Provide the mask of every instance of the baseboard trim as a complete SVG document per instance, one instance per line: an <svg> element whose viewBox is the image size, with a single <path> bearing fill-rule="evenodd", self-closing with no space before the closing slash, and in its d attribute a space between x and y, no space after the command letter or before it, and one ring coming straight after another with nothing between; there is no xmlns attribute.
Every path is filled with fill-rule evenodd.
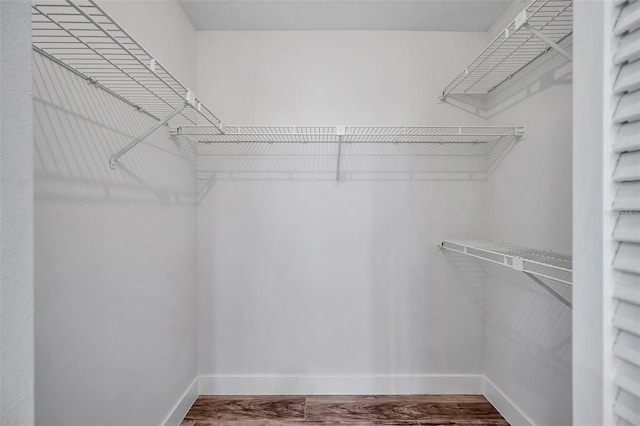
<svg viewBox="0 0 640 426"><path fill-rule="evenodd" d="M484 375L386 375L364 376L286 376L266 375L260 376L221 375L217 376L200 376L199 395L333 395L384 394L483 394Z"/></svg>
<svg viewBox="0 0 640 426"><path fill-rule="evenodd" d="M513 401L492 382L488 378L484 377L483 390L483 394L500 413L510 424L512 426L536 426L518 407Z"/></svg>
<svg viewBox="0 0 640 426"><path fill-rule="evenodd" d="M162 424L162 426L179 426L198 396L199 392L199 377L196 377L180 398L169 415Z"/></svg>
<svg viewBox="0 0 640 426"><path fill-rule="evenodd" d="M199 395L348 395L421 394L483 394L512 426L535 426L534 422L499 388L484 375L386 375L364 376L285 376L267 375L255 376L233 375L197 376L176 404L162 426L179 426L188 411Z"/></svg>

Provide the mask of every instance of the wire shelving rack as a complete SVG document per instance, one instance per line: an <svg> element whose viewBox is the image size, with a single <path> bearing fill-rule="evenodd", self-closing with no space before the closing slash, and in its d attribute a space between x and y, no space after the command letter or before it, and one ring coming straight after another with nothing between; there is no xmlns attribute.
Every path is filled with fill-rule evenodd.
<svg viewBox="0 0 640 426"><path fill-rule="evenodd" d="M357 143L394 143L475 144L488 143L504 138L518 138L523 136L523 128L518 126L408 126L257 126L225 125L222 132L219 127L205 126L184 126L178 129L177 134L194 137L201 143Z"/></svg>
<svg viewBox="0 0 640 426"><path fill-rule="evenodd" d="M279 148L272 152L292 152L285 147L297 144L337 144L335 168L336 181L340 181L343 152L343 147L350 145L375 144L388 146L387 152L395 146L430 146L429 151L412 151L418 154L427 154L431 159L428 163L430 171L444 173L457 171L459 173L466 171L475 178L488 175L506 149L524 136L523 128L518 126L476 126L472 127L426 126L254 126L228 125L221 128L206 126L187 126L177 129L178 135L190 138L201 145L217 145L222 146L231 144L274 145ZM237 152L226 149L213 151L208 149L208 155L215 158L215 151L224 156ZM363 150L351 149L352 154ZM250 150L255 154L257 150ZM398 155L404 151L397 151Z"/></svg>
<svg viewBox="0 0 640 426"><path fill-rule="evenodd" d="M442 241L440 246L444 249L493 263L505 266L524 273L570 308L571 304L568 301L540 279L548 279L563 284L572 285L572 256L563 255L548 251L521 247L507 243L487 240L463 240L451 239Z"/></svg>
<svg viewBox="0 0 640 426"><path fill-rule="evenodd" d="M210 110L183 84L93 0L35 0L32 4L33 50L97 87L156 120L153 126L110 157L109 166L115 169L120 158L151 134L164 125L171 126L173 134L205 144L235 143L240 144L267 143L271 144L314 143L329 143L337 145L336 180L340 180L340 172L343 144L428 144L429 165L436 164L439 172L450 172L455 167L455 172L473 176L487 174L501 157L502 149L523 138L523 128L514 126L264 126L223 125L222 121Z"/></svg>
<svg viewBox="0 0 640 426"><path fill-rule="evenodd" d="M534 0L463 70L451 82L442 92L441 98L444 102L449 95L483 95L488 94L546 52L553 50L571 61L571 55L563 48L558 45L571 36L573 29L573 0Z"/></svg>
<svg viewBox="0 0 640 426"><path fill-rule="evenodd" d="M99 88L107 92L140 111L158 120L158 126L151 129L149 133L166 123L174 127L186 125L205 125L220 126L221 120L213 113L184 85L163 66L100 7L92 0L38 0L32 3L32 39L33 49ZM115 168L115 162L125 151L114 155L110 164ZM132 142L130 149L143 139L146 134Z"/></svg>

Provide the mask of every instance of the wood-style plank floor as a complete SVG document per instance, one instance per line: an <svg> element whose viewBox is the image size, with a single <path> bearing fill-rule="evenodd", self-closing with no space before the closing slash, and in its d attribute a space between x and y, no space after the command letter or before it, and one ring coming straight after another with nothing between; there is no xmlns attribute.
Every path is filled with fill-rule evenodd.
<svg viewBox="0 0 640 426"><path fill-rule="evenodd" d="M505 426L509 425L493 406L481 395L410 395L384 396L200 396L193 405L182 423L182 426L277 426L348 425L353 426L376 425L414 425Z"/></svg>

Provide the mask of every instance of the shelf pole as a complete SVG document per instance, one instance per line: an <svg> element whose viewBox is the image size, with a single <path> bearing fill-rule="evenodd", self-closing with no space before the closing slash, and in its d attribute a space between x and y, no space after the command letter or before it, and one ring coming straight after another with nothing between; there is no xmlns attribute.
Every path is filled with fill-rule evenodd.
<svg viewBox="0 0 640 426"><path fill-rule="evenodd" d="M525 28L530 32L543 41L572 63L573 61L571 56L568 52L532 26L528 22L521 25Z"/></svg>
<svg viewBox="0 0 640 426"><path fill-rule="evenodd" d="M342 146L343 140L343 136L339 136L338 149L337 163L336 172L336 183L339 183L340 179L340 175L341 157Z"/></svg>
<svg viewBox="0 0 640 426"><path fill-rule="evenodd" d="M164 125L188 106L186 101L181 107L176 109L145 132L115 154L110 158L110 168L115 170L116 168L118 159L129 151L158 129Z"/></svg>

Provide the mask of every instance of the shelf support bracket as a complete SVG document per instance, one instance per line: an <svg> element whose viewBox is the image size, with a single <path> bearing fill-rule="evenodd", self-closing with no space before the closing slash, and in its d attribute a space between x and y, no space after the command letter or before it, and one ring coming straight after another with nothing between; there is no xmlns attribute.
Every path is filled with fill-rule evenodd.
<svg viewBox="0 0 640 426"><path fill-rule="evenodd" d="M568 52L539 31L532 26L527 22L526 22L521 26L526 29L544 42L563 56L572 63L572 56Z"/></svg>
<svg viewBox="0 0 640 426"><path fill-rule="evenodd" d="M524 271L525 276L526 275L532 280L552 295L558 300L565 305L571 309L573 305L563 297L549 286L536 276L534 274Z"/></svg>
<svg viewBox="0 0 640 426"><path fill-rule="evenodd" d="M342 150L343 138L346 133L346 126L336 126L336 135L338 135L338 151L336 171L336 183L340 183L341 156Z"/></svg>
<svg viewBox="0 0 640 426"><path fill-rule="evenodd" d="M336 183L340 183L340 175L341 159L341 155L343 139L342 136L339 137L338 148L337 164L336 171Z"/></svg>
<svg viewBox="0 0 640 426"><path fill-rule="evenodd" d="M118 160L121 157L157 130L161 127L168 123L171 119L184 110L189 104L186 101L182 106L176 109L145 132L119 151L112 156L111 157L109 163L111 169L116 169Z"/></svg>

